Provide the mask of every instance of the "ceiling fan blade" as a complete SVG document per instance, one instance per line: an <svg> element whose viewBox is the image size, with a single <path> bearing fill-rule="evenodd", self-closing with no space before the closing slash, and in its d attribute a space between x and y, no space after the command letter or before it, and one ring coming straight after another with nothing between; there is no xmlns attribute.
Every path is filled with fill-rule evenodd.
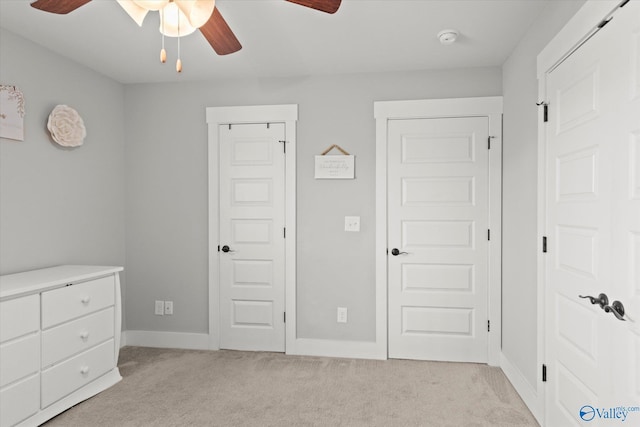
<svg viewBox="0 0 640 427"><path fill-rule="evenodd" d="M31 6L37 9L47 12L58 14L67 14L73 11L91 1L92 0L38 0L30 4Z"/></svg>
<svg viewBox="0 0 640 427"><path fill-rule="evenodd" d="M216 7L208 21L203 26L199 28L201 32L218 55L227 55L239 51L242 47L242 46Z"/></svg>
<svg viewBox="0 0 640 427"><path fill-rule="evenodd" d="M287 1L327 13L332 14L336 12L340 6L342 0L285 0Z"/></svg>

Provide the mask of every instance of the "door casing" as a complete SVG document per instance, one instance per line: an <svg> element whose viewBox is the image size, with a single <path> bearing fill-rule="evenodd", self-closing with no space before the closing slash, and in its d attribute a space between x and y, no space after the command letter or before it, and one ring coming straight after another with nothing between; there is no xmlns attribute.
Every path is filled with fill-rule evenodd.
<svg viewBox="0 0 640 427"><path fill-rule="evenodd" d="M219 341L220 334L219 325L220 314L219 297L220 287L218 269L219 222L218 217L219 208L218 147L220 140L218 132L219 125L267 123L284 123L286 140L285 203L285 220L287 233L285 255L285 308L286 312L285 337L285 352L289 352L291 346L295 344L296 330L296 186L296 127L298 116L298 106L294 104L281 105L214 107L206 107L206 120L208 127L208 176L209 224L208 242L209 250L208 271L209 341L209 349L216 350L220 348Z"/></svg>
<svg viewBox="0 0 640 427"><path fill-rule="evenodd" d="M468 117L488 117L491 146L489 153L489 221L491 232L488 267L489 272L488 287L488 315L492 326L488 339L488 364L494 366L500 365L501 323L501 244L502 238L501 225L502 183L502 97L478 97L476 98L465 98L374 102L374 112L376 123L376 348L381 358L386 358L388 351L388 304L387 293L388 281L387 256L387 150L388 120L397 119Z"/></svg>

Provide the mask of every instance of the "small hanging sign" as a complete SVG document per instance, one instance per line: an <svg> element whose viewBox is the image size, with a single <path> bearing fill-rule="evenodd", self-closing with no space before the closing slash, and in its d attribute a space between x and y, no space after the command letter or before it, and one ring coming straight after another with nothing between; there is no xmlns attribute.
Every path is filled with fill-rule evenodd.
<svg viewBox="0 0 640 427"><path fill-rule="evenodd" d="M326 149L321 155L315 156L315 179L355 179L355 156L351 155L339 146L335 144ZM325 155L335 148L343 154L341 155L333 155L327 156Z"/></svg>

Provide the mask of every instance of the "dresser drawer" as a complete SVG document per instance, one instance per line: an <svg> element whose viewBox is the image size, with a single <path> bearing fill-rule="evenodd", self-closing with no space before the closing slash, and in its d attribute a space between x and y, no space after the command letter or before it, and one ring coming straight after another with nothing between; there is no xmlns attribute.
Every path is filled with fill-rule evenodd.
<svg viewBox="0 0 640 427"><path fill-rule="evenodd" d="M102 344L48 369L41 372L42 400L42 409L48 406L106 373L115 367L114 356L114 340L110 340Z"/></svg>
<svg viewBox="0 0 640 427"><path fill-rule="evenodd" d="M114 305L115 295L115 280L113 275L45 292L42 293L42 324L43 330L69 320L77 318L110 306Z"/></svg>
<svg viewBox="0 0 640 427"><path fill-rule="evenodd" d="M40 405L39 397L40 395L40 386L39 375L36 374L10 386L0 391L0 426L12 426L22 421L38 412Z"/></svg>
<svg viewBox="0 0 640 427"><path fill-rule="evenodd" d="M87 349L106 340L114 337L114 308L111 307L107 309L75 320L47 330L42 332L42 367L46 367Z"/></svg>
<svg viewBox="0 0 640 427"><path fill-rule="evenodd" d="M4 386L31 374L37 373L40 368L40 333L34 333L32 334L0 345L0 388Z"/></svg>
<svg viewBox="0 0 640 427"><path fill-rule="evenodd" d="M40 296L37 294L28 296L0 302L0 343L4 342L35 331L39 330L40 314Z"/></svg>

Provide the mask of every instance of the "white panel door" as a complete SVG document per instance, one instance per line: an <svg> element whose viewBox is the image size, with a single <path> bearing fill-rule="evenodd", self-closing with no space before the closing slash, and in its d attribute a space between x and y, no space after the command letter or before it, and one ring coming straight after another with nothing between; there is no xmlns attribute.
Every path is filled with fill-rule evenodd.
<svg viewBox="0 0 640 427"><path fill-rule="evenodd" d="M285 348L284 310L285 292L285 158L284 151L285 129L284 124L257 124L219 125L220 138L219 151L219 171L220 247L219 251L220 303L220 348L227 349L283 352Z"/></svg>
<svg viewBox="0 0 640 427"><path fill-rule="evenodd" d="M400 120L390 120L388 126L388 266L389 358L477 362L487 362L488 241L489 207L488 182L488 117L461 117Z"/></svg>
<svg viewBox="0 0 640 427"><path fill-rule="evenodd" d="M545 265L546 299L545 303L547 383L546 394L546 425L551 426L603 425L626 418L626 425L640 425L640 261L640 67L640 2L631 2L617 13L612 21L548 75L546 89L549 102L549 120L546 126L546 227L549 241ZM578 295L598 297L606 293L609 306L616 300L621 301L627 312L626 321L618 320L613 313ZM636 407L636 411L628 412L622 408Z"/></svg>

